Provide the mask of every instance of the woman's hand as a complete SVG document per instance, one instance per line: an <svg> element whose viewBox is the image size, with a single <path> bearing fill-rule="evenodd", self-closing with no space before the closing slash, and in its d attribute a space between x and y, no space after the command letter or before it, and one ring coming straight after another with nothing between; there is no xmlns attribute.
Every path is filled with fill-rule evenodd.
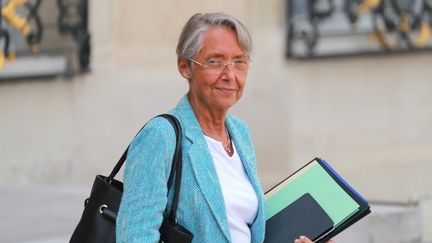
<svg viewBox="0 0 432 243"><path fill-rule="evenodd" d="M313 243L310 239L305 236L300 236L298 240L297 238L294 242L295 243ZM331 240L330 240L325 243L335 243L335 241Z"/></svg>

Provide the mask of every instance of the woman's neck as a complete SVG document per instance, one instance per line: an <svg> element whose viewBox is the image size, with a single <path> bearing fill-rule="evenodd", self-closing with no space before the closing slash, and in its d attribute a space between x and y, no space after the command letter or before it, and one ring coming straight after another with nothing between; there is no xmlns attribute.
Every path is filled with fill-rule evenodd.
<svg viewBox="0 0 432 243"><path fill-rule="evenodd" d="M225 122L227 111L220 110L211 108L207 106L202 102L200 102L197 98L190 95L188 95L189 102L191 106L204 133L208 136L220 141L226 141L227 139L226 131Z"/></svg>

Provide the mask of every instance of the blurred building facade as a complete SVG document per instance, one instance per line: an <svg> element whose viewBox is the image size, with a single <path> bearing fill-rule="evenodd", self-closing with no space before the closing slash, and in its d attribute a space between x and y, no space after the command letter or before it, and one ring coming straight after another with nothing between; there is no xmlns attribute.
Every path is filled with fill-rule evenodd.
<svg viewBox="0 0 432 243"><path fill-rule="evenodd" d="M197 12L225 12L239 18L250 29L254 42L253 65L249 73L245 94L232 112L247 121L252 130L258 161L259 172L265 189L289 175L300 166L316 157L322 157L329 162L369 200L405 203L431 197L432 145L432 55L425 53L300 61L290 60L285 57L286 30L285 21L285 2L280 0L198 1L189 0L181 1L95 0L90 3L90 27L93 48L90 74L68 79L0 83L0 148L1 154L0 183L44 183L89 185L97 173L108 173L137 131L148 119L173 107L187 90L187 82L177 73L175 47L182 26L191 15Z"/></svg>

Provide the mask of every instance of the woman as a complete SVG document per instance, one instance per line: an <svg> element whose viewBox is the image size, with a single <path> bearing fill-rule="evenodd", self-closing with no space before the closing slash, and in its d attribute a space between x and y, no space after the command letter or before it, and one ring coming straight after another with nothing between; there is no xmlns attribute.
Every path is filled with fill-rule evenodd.
<svg viewBox="0 0 432 243"><path fill-rule="evenodd" d="M169 113L177 117L182 125L183 133L183 173L177 219L179 223L193 233L195 242L203 243L212 242L263 242L265 229L264 200L256 169L256 160L249 130L245 123L238 118L228 115L228 111L242 96L249 66L252 43L248 31L236 18L223 14L196 14L189 19L180 35L177 50L179 72L189 82L189 91ZM168 198L166 186L175 145L175 133L169 122L162 118L156 118L151 120L132 142L126 162L124 178L124 191L117 222L117 242L159 242L159 230L165 208L170 206L172 196ZM307 238L297 242L310 242Z"/></svg>

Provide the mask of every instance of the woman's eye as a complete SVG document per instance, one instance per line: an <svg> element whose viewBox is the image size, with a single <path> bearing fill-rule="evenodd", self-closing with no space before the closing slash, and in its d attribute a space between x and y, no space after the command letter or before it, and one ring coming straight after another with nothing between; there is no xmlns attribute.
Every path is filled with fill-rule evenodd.
<svg viewBox="0 0 432 243"><path fill-rule="evenodd" d="M243 60L239 59L241 60L234 60L234 63L240 65L248 64L247 63L247 61Z"/></svg>
<svg viewBox="0 0 432 243"><path fill-rule="evenodd" d="M209 60L208 62L207 60L207 65L213 66L217 66L221 64L222 62L219 60Z"/></svg>

